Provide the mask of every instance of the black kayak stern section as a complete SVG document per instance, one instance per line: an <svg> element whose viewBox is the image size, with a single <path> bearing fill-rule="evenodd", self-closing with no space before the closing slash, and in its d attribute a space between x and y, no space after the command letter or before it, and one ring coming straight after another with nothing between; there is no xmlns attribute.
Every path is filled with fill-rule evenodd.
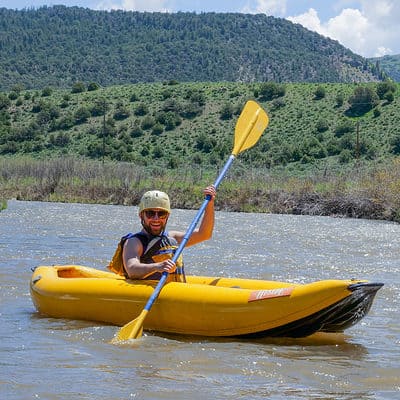
<svg viewBox="0 0 400 400"><path fill-rule="evenodd" d="M236 336L242 338L286 337L295 338L305 337L317 332L341 332L357 323L369 312L375 296L377 292L383 285L383 283L357 282L349 285L348 289L353 293L336 303L309 316L275 328L267 330L244 335Z"/></svg>

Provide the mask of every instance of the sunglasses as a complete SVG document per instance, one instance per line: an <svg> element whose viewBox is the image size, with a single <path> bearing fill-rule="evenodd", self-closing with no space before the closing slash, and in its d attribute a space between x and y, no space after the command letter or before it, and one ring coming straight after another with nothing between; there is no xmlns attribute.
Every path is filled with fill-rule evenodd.
<svg viewBox="0 0 400 400"><path fill-rule="evenodd" d="M168 213L167 211L163 210L146 210L144 211L147 218L150 219L156 217L160 219L164 219L167 217Z"/></svg>

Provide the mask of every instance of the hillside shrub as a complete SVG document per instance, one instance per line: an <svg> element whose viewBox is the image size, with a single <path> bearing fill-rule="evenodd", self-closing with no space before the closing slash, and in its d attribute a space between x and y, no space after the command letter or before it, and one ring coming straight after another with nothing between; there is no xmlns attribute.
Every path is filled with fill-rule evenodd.
<svg viewBox="0 0 400 400"><path fill-rule="evenodd" d="M337 107L341 107L344 103L344 97L343 93L339 92L336 96L335 101L336 101L336 105Z"/></svg>
<svg viewBox="0 0 400 400"><path fill-rule="evenodd" d="M272 101L272 105L274 109L278 109L283 107L287 104L286 103L284 99L284 98L279 97L281 98L277 98Z"/></svg>
<svg viewBox="0 0 400 400"><path fill-rule="evenodd" d="M130 102L135 102L139 100L139 97L136 93L132 93L130 97Z"/></svg>
<svg viewBox="0 0 400 400"><path fill-rule="evenodd" d="M319 119L316 124L316 128L317 132L321 133L327 131L329 129L329 125L326 119Z"/></svg>
<svg viewBox="0 0 400 400"><path fill-rule="evenodd" d="M173 112L179 114L181 111L182 107L178 100L174 98L169 98L171 99L167 99L162 105L161 110L165 112Z"/></svg>
<svg viewBox="0 0 400 400"><path fill-rule="evenodd" d="M11 99L6 95L2 93L0 93L0 111L7 108L11 105Z"/></svg>
<svg viewBox="0 0 400 400"><path fill-rule="evenodd" d="M18 93L17 93L13 91L9 93L8 98L11 100L16 100L18 97Z"/></svg>
<svg viewBox="0 0 400 400"><path fill-rule="evenodd" d="M130 136L133 138L137 138L143 136L144 134L144 133L141 127L137 124L135 124L132 128L130 132Z"/></svg>
<svg viewBox="0 0 400 400"><path fill-rule="evenodd" d="M155 123L155 124L152 128L151 134L157 136L162 134L164 130L164 129L163 125L159 123Z"/></svg>
<svg viewBox="0 0 400 400"><path fill-rule="evenodd" d="M86 91L86 87L84 83L82 82L75 82L72 87L71 92L72 93L81 93Z"/></svg>
<svg viewBox="0 0 400 400"><path fill-rule="evenodd" d="M257 91L258 95L261 100L266 101L272 100L275 98L284 96L286 90L284 85L283 84L279 84L275 82L265 82L260 85Z"/></svg>
<svg viewBox="0 0 400 400"><path fill-rule="evenodd" d="M339 156L339 162L342 164L346 164L352 161L353 160L353 156L351 151L347 149L343 149L345 150L342 150Z"/></svg>
<svg viewBox="0 0 400 400"><path fill-rule="evenodd" d="M95 91L99 89L100 88L99 84L98 84L94 82L90 82L88 85L87 90L90 91Z"/></svg>
<svg viewBox="0 0 400 400"><path fill-rule="evenodd" d="M75 111L74 115L75 121L79 124L84 123L90 118L91 114L91 113L87 107L81 106Z"/></svg>
<svg viewBox="0 0 400 400"><path fill-rule="evenodd" d="M392 103L394 100L394 93L390 91L391 92L387 92L384 96L384 100L388 103Z"/></svg>
<svg viewBox="0 0 400 400"><path fill-rule="evenodd" d="M350 107L348 111L350 115L358 116L362 115L366 113L376 106L379 102L378 96L374 90L370 87L364 86L357 86L354 90L353 94L348 100Z"/></svg>
<svg viewBox="0 0 400 400"><path fill-rule="evenodd" d="M45 87L42 91L42 92L41 96L44 97L48 97L52 95L53 91L54 90L50 87Z"/></svg>
<svg viewBox="0 0 400 400"><path fill-rule="evenodd" d="M223 120L227 120L232 118L233 116L234 110L232 104L228 102L226 102L223 106L220 112L220 118Z"/></svg>
<svg viewBox="0 0 400 400"><path fill-rule="evenodd" d="M323 99L326 95L326 91L324 87L322 86L318 86L314 93L314 98L315 100L319 100Z"/></svg>
<svg viewBox="0 0 400 400"><path fill-rule="evenodd" d="M202 106L200 104L191 102L185 102L187 103L183 105L181 110L180 113L181 116L188 119L192 119L202 114L203 110Z"/></svg>
<svg viewBox="0 0 400 400"><path fill-rule="evenodd" d="M120 121L125 119L129 117L130 115L130 111L128 107L123 104L118 104L114 113L113 118L116 120Z"/></svg>
<svg viewBox="0 0 400 400"><path fill-rule="evenodd" d="M340 137L344 135L345 133L354 132L355 128L354 124L353 123L350 119L343 119L345 120L341 120L336 127L334 132L335 134L335 136Z"/></svg>
<svg viewBox="0 0 400 400"><path fill-rule="evenodd" d="M142 129L145 130L151 129L155 124L156 123L154 118L152 116L148 115L146 115L142 121L141 126Z"/></svg>
<svg viewBox="0 0 400 400"><path fill-rule="evenodd" d="M376 91L379 98L379 99L383 100L388 93L392 93L392 94L396 92L396 87L395 83L389 80L385 80L384 82L381 82L377 84L377 88Z"/></svg>
<svg viewBox="0 0 400 400"><path fill-rule="evenodd" d="M149 111L149 110L148 106L144 103L139 103L134 110L134 114L138 116L142 116L146 115Z"/></svg>
<svg viewBox="0 0 400 400"><path fill-rule="evenodd" d="M400 134L398 134L390 140L391 152L396 155L400 155Z"/></svg>

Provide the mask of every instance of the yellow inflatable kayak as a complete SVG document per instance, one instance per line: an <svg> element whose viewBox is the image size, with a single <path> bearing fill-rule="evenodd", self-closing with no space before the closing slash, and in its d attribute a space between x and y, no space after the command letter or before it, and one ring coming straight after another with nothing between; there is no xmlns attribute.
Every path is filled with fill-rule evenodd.
<svg viewBox="0 0 400 400"><path fill-rule="evenodd" d="M304 337L319 331L328 332L339 332L355 324L368 313L376 293L383 284L354 280L327 280L304 284L296 284L283 282L215 277L186 276L187 283L170 282L165 285L145 320L144 329L156 331L188 335L240 337ZM34 305L40 313L51 317L97 321L121 326L134 319L140 314L156 285L156 281L139 281L127 280L113 273L76 265L40 266L34 270L30 283L31 294Z"/></svg>

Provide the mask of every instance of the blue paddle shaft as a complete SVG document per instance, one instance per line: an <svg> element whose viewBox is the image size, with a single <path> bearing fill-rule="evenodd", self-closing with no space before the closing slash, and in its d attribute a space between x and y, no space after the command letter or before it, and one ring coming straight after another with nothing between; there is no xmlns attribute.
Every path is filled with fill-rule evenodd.
<svg viewBox="0 0 400 400"><path fill-rule="evenodd" d="M211 199L211 195L207 195L203 203L185 234L183 239L176 251L172 259L175 264L179 257L191 236L194 231L204 212L208 204ZM157 285L149 299L144 308L145 310L149 311L152 305L157 298L168 277L168 272L164 271ZM232 154L227 161L216 180L213 187L217 188L223 179L226 173L236 157Z"/></svg>

